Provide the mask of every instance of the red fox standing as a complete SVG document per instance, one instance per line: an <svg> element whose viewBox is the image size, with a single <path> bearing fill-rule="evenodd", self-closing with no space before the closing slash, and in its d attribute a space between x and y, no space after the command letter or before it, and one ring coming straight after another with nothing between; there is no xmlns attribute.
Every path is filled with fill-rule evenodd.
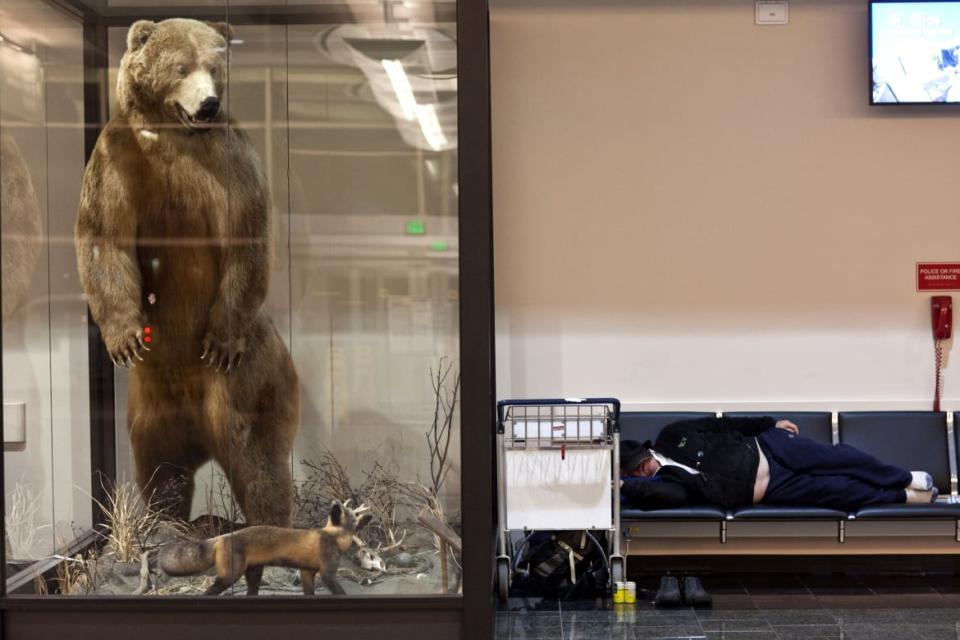
<svg viewBox="0 0 960 640"><path fill-rule="evenodd" d="M217 595L236 583L248 568L254 566L280 566L300 569L304 595L314 595L315 577L319 574L320 580L332 594L341 595L346 593L337 580L337 570L341 551L347 550L353 542L355 534L370 522L370 514L357 516L368 508L361 506L354 510L339 501L333 501L326 526L319 529L295 529L271 526L254 526L203 541L171 543L158 550L157 561L160 568L167 574L173 576L195 575L215 567L217 578L204 595ZM247 595L256 595L256 590L249 585Z"/></svg>

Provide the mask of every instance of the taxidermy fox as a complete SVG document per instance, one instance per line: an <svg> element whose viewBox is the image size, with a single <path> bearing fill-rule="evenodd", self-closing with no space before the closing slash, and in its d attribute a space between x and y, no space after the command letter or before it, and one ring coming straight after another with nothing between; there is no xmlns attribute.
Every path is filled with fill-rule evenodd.
<svg viewBox="0 0 960 640"><path fill-rule="evenodd" d="M345 593L336 578L340 554L353 544L355 534L368 524L371 518L370 514L358 515L369 508L362 505L350 510L348 502L333 501L326 526L318 529L295 529L271 526L254 526L206 540L194 542L179 542L164 546L157 553L157 563L165 573L172 576L194 575L215 567L217 578L204 595L217 595L233 585L251 567L280 566L300 569L304 595L313 595L315 580L318 573L321 581L332 594L341 595ZM247 595L256 595L256 591L248 586Z"/></svg>

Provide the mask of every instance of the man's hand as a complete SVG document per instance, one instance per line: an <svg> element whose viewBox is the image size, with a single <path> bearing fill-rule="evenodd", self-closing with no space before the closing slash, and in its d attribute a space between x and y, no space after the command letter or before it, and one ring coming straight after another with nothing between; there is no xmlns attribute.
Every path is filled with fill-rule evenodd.
<svg viewBox="0 0 960 640"><path fill-rule="evenodd" d="M781 420L775 423L775 427L779 429L783 429L795 435L799 435L799 429L797 425L788 420Z"/></svg>

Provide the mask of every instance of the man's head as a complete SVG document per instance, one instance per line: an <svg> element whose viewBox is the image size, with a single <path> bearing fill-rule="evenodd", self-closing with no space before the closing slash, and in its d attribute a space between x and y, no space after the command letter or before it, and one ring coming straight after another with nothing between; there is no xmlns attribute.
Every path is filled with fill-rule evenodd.
<svg viewBox="0 0 960 640"><path fill-rule="evenodd" d="M642 443L631 440L625 440L620 442L620 466L622 475L637 477L651 477L658 471L661 465L652 455L650 441Z"/></svg>

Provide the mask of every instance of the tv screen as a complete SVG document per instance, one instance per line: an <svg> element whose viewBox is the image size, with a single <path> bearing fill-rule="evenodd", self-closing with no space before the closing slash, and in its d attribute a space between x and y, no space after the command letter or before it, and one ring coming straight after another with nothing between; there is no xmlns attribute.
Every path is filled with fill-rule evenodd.
<svg viewBox="0 0 960 640"><path fill-rule="evenodd" d="M873 0L870 4L870 51L872 67L872 87L871 104L911 104L960 103L960 0L923 2Z"/></svg>

